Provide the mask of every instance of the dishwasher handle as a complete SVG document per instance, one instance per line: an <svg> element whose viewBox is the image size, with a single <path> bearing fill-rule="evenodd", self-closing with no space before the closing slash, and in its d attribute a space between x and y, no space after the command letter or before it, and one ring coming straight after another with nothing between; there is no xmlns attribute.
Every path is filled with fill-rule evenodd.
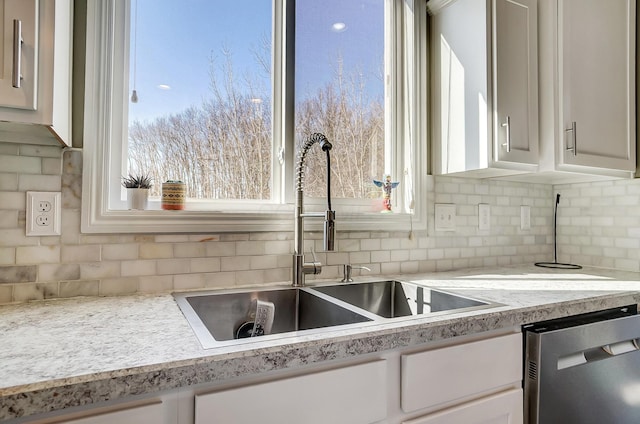
<svg viewBox="0 0 640 424"><path fill-rule="evenodd" d="M559 370L565 369L589 363L607 359L632 352L640 350L638 339L632 339L596 347L589 349L565 355L558 357L557 368Z"/></svg>

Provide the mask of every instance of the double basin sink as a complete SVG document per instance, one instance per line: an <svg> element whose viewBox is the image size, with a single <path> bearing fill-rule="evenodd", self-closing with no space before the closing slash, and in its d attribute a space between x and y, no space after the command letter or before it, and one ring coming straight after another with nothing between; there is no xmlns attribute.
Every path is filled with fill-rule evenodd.
<svg viewBox="0 0 640 424"><path fill-rule="evenodd" d="M173 293L176 301L204 348L209 348L261 340L268 340L319 333L334 330L338 327L344 329L361 327L370 323L380 323L393 319L467 311L495 306L497 304L411 283L392 280L383 281L341 284L333 284L299 288L294 287L235 291L208 291ZM258 324L257 313L264 317L264 309L258 310L257 304L268 305L272 313L269 318L268 333Z"/></svg>

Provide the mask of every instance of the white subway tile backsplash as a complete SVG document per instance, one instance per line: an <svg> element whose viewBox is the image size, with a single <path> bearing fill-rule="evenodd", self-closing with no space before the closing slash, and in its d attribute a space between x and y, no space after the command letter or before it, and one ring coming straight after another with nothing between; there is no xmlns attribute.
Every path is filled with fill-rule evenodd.
<svg viewBox="0 0 640 424"><path fill-rule="evenodd" d="M173 257L173 245L169 243L141 243L139 246L139 259L164 259Z"/></svg>
<svg viewBox="0 0 640 424"><path fill-rule="evenodd" d="M61 253L61 262L66 263L72 263L97 262L101 261L101 246L97 245L85 245L69 246L63 245Z"/></svg>
<svg viewBox="0 0 640 424"><path fill-rule="evenodd" d="M240 271L236 272L236 286L253 286L261 284L265 282L265 274L264 270L249 270L245 271Z"/></svg>
<svg viewBox="0 0 640 424"><path fill-rule="evenodd" d="M60 251L60 246L21 246L16 248L16 265L50 263L60 263L61 256Z"/></svg>
<svg viewBox="0 0 640 424"><path fill-rule="evenodd" d="M371 252L367 251L361 251L357 252L353 252L349 253L349 261L348 263L356 265L365 265L371 262Z"/></svg>
<svg viewBox="0 0 640 424"><path fill-rule="evenodd" d="M59 289L60 297L65 298L69 297L84 296L98 296L100 293L99 289L100 287L100 282L97 280L90 281L61 281L59 285Z"/></svg>
<svg viewBox="0 0 640 424"><path fill-rule="evenodd" d="M103 260L109 261L122 260L132 260L139 259L138 252L139 252L139 248L138 244L132 243L115 243L113 244L107 244L101 245L102 252L102 256Z"/></svg>
<svg viewBox="0 0 640 424"><path fill-rule="evenodd" d="M272 253L270 252L265 252L265 246L264 242L260 241L237 241L236 244L236 255L243 256L248 256L263 255L266 253Z"/></svg>
<svg viewBox="0 0 640 424"><path fill-rule="evenodd" d="M181 274L173 276L173 285L175 290L186 290L207 287L212 287L207 284L207 279L204 277L208 274Z"/></svg>
<svg viewBox="0 0 640 424"><path fill-rule="evenodd" d="M155 275L157 274L156 267L156 260L136 260L132 261L121 261L121 276L142 276Z"/></svg>
<svg viewBox="0 0 640 424"><path fill-rule="evenodd" d="M26 210L26 193L18 192L0 191L0 209L5 210Z"/></svg>
<svg viewBox="0 0 640 424"><path fill-rule="evenodd" d="M203 280L204 286L199 287L214 288L225 288L235 286L236 282L236 272L215 272L217 273L205 274Z"/></svg>
<svg viewBox="0 0 640 424"><path fill-rule="evenodd" d="M191 263L190 259L163 259L157 261L156 266L156 271L158 275L166 275L183 274L191 272Z"/></svg>
<svg viewBox="0 0 640 424"><path fill-rule="evenodd" d="M206 245L200 242L173 242L173 256L177 258L201 258L206 256Z"/></svg>
<svg viewBox="0 0 640 424"><path fill-rule="evenodd" d="M18 228L18 220L19 210L0 210L0 228Z"/></svg>
<svg viewBox="0 0 640 424"><path fill-rule="evenodd" d="M101 279L99 287L99 296L112 296L132 294L138 292L138 279L134 277L124 278L115 278Z"/></svg>
<svg viewBox="0 0 640 424"><path fill-rule="evenodd" d="M23 174L41 174L42 168L42 162L41 158L37 157L16 156L0 154L0 167L5 173L12 172Z"/></svg>
<svg viewBox="0 0 640 424"><path fill-rule="evenodd" d="M286 254L291 254L293 250L293 242L288 240L274 240L272 241L264 241L264 247L265 251L269 254L281 255Z"/></svg>
<svg viewBox="0 0 640 424"><path fill-rule="evenodd" d="M206 255L211 257L220 256L232 256L236 254L236 250L235 246L236 246L234 242L223 242L211 242L206 244Z"/></svg>
<svg viewBox="0 0 640 424"><path fill-rule="evenodd" d="M79 280L81 276L79 264L42 264L38 266L38 281L50 281L73 280Z"/></svg>
<svg viewBox="0 0 640 424"><path fill-rule="evenodd" d="M206 273L219 272L221 269L221 258L190 258L190 264L191 272L198 273Z"/></svg>
<svg viewBox="0 0 640 424"><path fill-rule="evenodd" d="M59 158L42 158L42 175L61 175L62 171L62 160Z"/></svg>
<svg viewBox="0 0 640 424"><path fill-rule="evenodd" d="M383 250L379 251L372 251L371 254L371 262L374 263L379 263L390 262L391 260L391 254L389 250Z"/></svg>
<svg viewBox="0 0 640 424"><path fill-rule="evenodd" d="M172 291L174 287L173 282L173 275L157 275L159 276L139 277L138 280L138 291L142 293L150 293L167 292Z"/></svg>
<svg viewBox="0 0 640 424"><path fill-rule="evenodd" d="M0 265L11 265L15 264L16 251L15 248L9 247L0 247Z"/></svg>
<svg viewBox="0 0 640 424"><path fill-rule="evenodd" d="M81 279L96 279L120 277L121 276L138 275L140 274L125 274L121 273L121 267L124 267L125 263L115 262L107 262L103 261L101 262L80 264L80 273ZM155 274L155 267L154 271L151 275ZM130 262L126 263L130 265Z"/></svg>
<svg viewBox="0 0 640 424"><path fill-rule="evenodd" d="M0 304L6 304L10 303L14 301L13 292L13 286L11 285L0 285Z"/></svg>
<svg viewBox="0 0 640 424"><path fill-rule="evenodd" d="M29 191L48 191L57 192L61 191L62 184L61 183L61 176L57 175L33 175L23 174L19 176L18 185L18 191L24 192Z"/></svg>
<svg viewBox="0 0 640 424"><path fill-rule="evenodd" d="M18 173L8 173L0 172L0 191L4 191L13 192L17 191L18 187Z"/></svg>
<svg viewBox="0 0 640 424"><path fill-rule="evenodd" d="M259 256L253 256L249 257L249 268L252 270L263 270L277 268L278 258L276 255L261 255Z"/></svg>
<svg viewBox="0 0 640 424"><path fill-rule="evenodd" d="M74 150L67 151L29 146L17 150L15 145L0 144L0 262L16 280L0 280L0 303L38 299L87 295L118 295L139 292L148 293L201 288L219 288L290 281L294 232L199 234L80 234L82 152ZM553 190L551 186L466 178L429 176L427 182L429 203L455 203L458 215L456 232L437 232L433 231L433 207L428 208L428 230L409 232L368 231L338 232L336 252L322 252L321 233L316 231L306 233L305 251L308 255L313 247L324 266L322 274L308 278L342 279L342 263L365 265L373 270L353 275L406 274L464 267L531 262L533 258L548 259L552 254L552 230ZM586 236L597 244L596 233L609 238L607 246L601 246L603 256L607 261L607 249L616 249L626 261L633 261L628 255L640 230L640 219L628 221L630 230L621 227L618 220L638 216L629 213L633 208L640 209L640 202L608 199L601 207L603 212L583 214L590 219L591 234L566 229L563 242L570 243L572 238ZM52 191L63 190L62 237L24 237L25 193L29 189ZM573 219L579 211L594 205L596 199L586 203L581 191L596 188L601 194L618 193L617 184L562 187L571 210L565 211L564 228L578 228ZM480 234L478 228L477 203L491 204L492 225L488 232ZM520 231L520 206L524 204L531 206L531 230ZM577 239L579 243L571 257L597 253L586 239ZM624 192L637 192L634 184L622 184ZM619 215L605 214L612 204L620 210ZM1 165L10 162L12 167L6 168ZM619 261L620 265L629 266L628 262ZM616 229L625 233L616 236Z"/></svg>
<svg viewBox="0 0 640 424"><path fill-rule="evenodd" d="M233 256L229 257L221 257L221 271L231 271L250 270L250 258L243 256Z"/></svg>

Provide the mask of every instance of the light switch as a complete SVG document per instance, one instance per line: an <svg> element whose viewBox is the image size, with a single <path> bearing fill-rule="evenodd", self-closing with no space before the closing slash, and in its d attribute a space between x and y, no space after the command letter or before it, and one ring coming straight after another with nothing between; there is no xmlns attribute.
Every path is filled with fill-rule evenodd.
<svg viewBox="0 0 640 424"><path fill-rule="evenodd" d="M435 231L455 231L456 227L456 204L435 204Z"/></svg>

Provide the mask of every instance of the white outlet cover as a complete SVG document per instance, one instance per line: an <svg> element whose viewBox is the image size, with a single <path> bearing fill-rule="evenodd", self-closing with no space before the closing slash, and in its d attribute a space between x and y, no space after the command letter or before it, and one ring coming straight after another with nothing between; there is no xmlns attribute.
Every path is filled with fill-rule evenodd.
<svg viewBox="0 0 640 424"><path fill-rule="evenodd" d="M530 207L531 206L525 205L521 205L521 230L530 230L531 228Z"/></svg>
<svg viewBox="0 0 640 424"><path fill-rule="evenodd" d="M478 204L478 208L479 230L487 231L490 230L490 204Z"/></svg>
<svg viewBox="0 0 640 424"><path fill-rule="evenodd" d="M26 236L57 236L61 235L61 192L34 192L30 191L26 193ZM49 211L40 211L38 207L39 202L47 202L51 206ZM49 225L43 226L36 223L38 217L45 218Z"/></svg>
<svg viewBox="0 0 640 424"><path fill-rule="evenodd" d="M456 204L435 204L435 227L434 225L436 231L455 231L456 227Z"/></svg>

